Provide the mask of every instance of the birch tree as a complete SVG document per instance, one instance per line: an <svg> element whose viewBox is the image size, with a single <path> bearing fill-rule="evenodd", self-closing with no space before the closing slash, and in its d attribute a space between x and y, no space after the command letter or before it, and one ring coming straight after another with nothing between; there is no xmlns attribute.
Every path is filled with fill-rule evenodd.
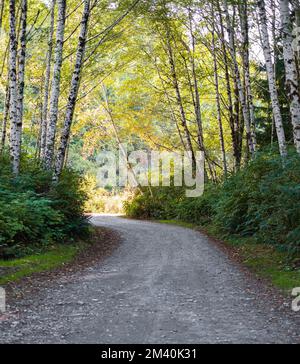
<svg viewBox="0 0 300 364"><path fill-rule="evenodd" d="M287 154L286 141L279 101L278 92L276 87L276 83L274 71L274 67L272 61L272 57L270 44L267 24L268 24L266 12L265 1L263 0L258 0L257 2L259 14L259 23L261 38L261 42L263 50L266 66L268 81L269 91L271 99L273 112L279 147L280 152L281 156L285 158Z"/></svg>
<svg viewBox="0 0 300 364"><path fill-rule="evenodd" d="M4 113L2 122L2 126L0 144L0 155L2 154L5 147L7 131L7 127L9 115L10 99L10 94L9 79L7 80L6 93L4 109Z"/></svg>
<svg viewBox="0 0 300 364"><path fill-rule="evenodd" d="M243 69L245 84L245 89L247 108L249 108L250 124L250 133L251 133L250 137L252 145L253 151L254 153L256 150L256 127L254 109L252 90L251 86L250 71L249 46L250 48L249 39L249 33L248 12L248 8L247 1L240 1L238 5L239 7L239 12L241 28L242 42L242 49Z"/></svg>
<svg viewBox="0 0 300 364"><path fill-rule="evenodd" d="M224 173L225 177L226 177L228 173L226 155L225 145L224 140L224 136L222 120L222 115L220 97L219 84L218 65L216 53L215 27L214 12L213 7L212 10L212 16L213 18L212 23L213 27L212 32L212 50L214 69L214 78L215 88L216 98L217 116L219 127L219 134L220 144L222 159Z"/></svg>
<svg viewBox="0 0 300 364"><path fill-rule="evenodd" d="M45 79L44 84L44 95L42 109L41 121L40 142L40 149L41 149L40 153L42 159L44 158L47 130L48 106L49 108L49 94L51 70L51 62L53 50L53 40L54 30L55 12L55 8L56 0L52 0L51 5L51 12L50 27L48 43L48 47L46 61Z"/></svg>
<svg viewBox="0 0 300 364"><path fill-rule="evenodd" d="M241 105L243 116L246 128L247 140L249 151L253 157L255 150L253 142L250 121L250 117L249 106L246 97L244 89L242 83L241 76L236 53L235 48L234 31L233 26L231 22L228 5L227 0L224 0L223 5L224 3L224 8L225 12L226 20L227 31L229 40L229 49L232 61L234 65L234 70L237 87L239 98Z"/></svg>
<svg viewBox="0 0 300 364"><path fill-rule="evenodd" d="M58 107L60 92L60 87L61 71L63 60L64 30L65 31L66 4L66 0L57 0L58 6L58 14L56 36L56 40L55 59L53 72L49 114L47 129L46 146L43 161L44 159L44 165L47 170L51 169L53 160L56 131L57 126L58 114Z"/></svg>
<svg viewBox="0 0 300 364"><path fill-rule="evenodd" d="M18 80L17 113L17 121L18 119L17 128L17 132L16 139L17 147L20 151L21 149L22 135L23 115L24 91L25 70L26 60L26 56L27 24L27 0L22 0L21 5L20 33L20 48L18 54L18 77L17 82Z"/></svg>
<svg viewBox="0 0 300 364"><path fill-rule="evenodd" d="M299 81L298 74L293 47L293 38L292 34L293 30L293 27L290 16L289 1L287 0L280 0L280 11L282 31L283 50L284 62L285 66L286 84L286 88L287 92L290 102L290 111L293 127L294 137L294 141L297 151L300 155L300 106L299 85Z"/></svg>
<svg viewBox="0 0 300 364"><path fill-rule="evenodd" d="M70 135L70 132L74 114L78 92L79 89L81 72L83 64L86 46L86 42L88 29L88 25L90 13L90 0L85 0L84 5L84 9L81 24L81 29L79 37L77 52L76 61L72 78L66 113L64 125L62 132L61 138L56 160L54 175L54 180L57 181L62 171L63 167L68 143Z"/></svg>
<svg viewBox="0 0 300 364"><path fill-rule="evenodd" d="M9 71L10 93L10 152L12 163L12 170L14 175L16 176L19 174L20 164L20 145L18 142L18 131L19 127L18 123L21 123L18 119L18 99L17 76L17 44L16 27L15 0L10 0L9 5L9 21L10 25L9 42L10 46L9 59Z"/></svg>
<svg viewBox="0 0 300 364"><path fill-rule="evenodd" d="M225 72L226 86L227 99L229 116L229 121L231 132L232 144L233 152L235 163L235 170L238 170L240 168L241 160L241 154L240 141L242 138L239 134L240 130L239 121L239 113L238 115L239 106L235 109L233 103L233 94L231 84L230 65L230 61L227 52L223 19L219 0L217 0L216 4L217 8L219 24L219 31L218 31L221 44L224 68Z"/></svg>
<svg viewBox="0 0 300 364"><path fill-rule="evenodd" d="M193 148L191 136L189 131L187 122L186 115L183 103L179 84L176 69L174 54L172 47L170 36L170 31L168 28L167 33L167 49L172 81L174 90L176 94L177 103L180 111L181 122L185 135L187 146L192 156L192 164L195 171L196 165L196 161L195 154Z"/></svg>

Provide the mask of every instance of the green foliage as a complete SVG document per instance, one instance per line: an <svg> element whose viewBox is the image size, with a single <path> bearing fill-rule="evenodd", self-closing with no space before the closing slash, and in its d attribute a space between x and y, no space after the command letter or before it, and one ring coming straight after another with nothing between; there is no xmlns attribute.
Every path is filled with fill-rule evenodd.
<svg viewBox="0 0 300 364"><path fill-rule="evenodd" d="M148 193L138 195L130 202L125 205L126 214L132 217L163 219L171 219L176 218L180 220L204 226L213 223L224 236L253 236L257 242L272 245L282 250L287 250L291 253L296 253L300 251L300 160L298 155L291 153L284 165L279 156L271 151L258 154L255 159L239 172L218 185L207 185L204 195L199 198L184 198L183 193L177 194L170 190L161 188L153 189L153 197Z"/></svg>
<svg viewBox="0 0 300 364"><path fill-rule="evenodd" d="M283 249L288 249L292 252L299 251L300 245L300 236L299 232L300 224L300 161L298 156L292 155L287 159L284 166L279 157L270 152L268 153L262 153L252 162L235 176L226 181L219 195L215 218L215 222L225 234L234 234L254 236L261 242L274 245Z"/></svg>
<svg viewBox="0 0 300 364"><path fill-rule="evenodd" d="M166 219L171 219L177 217L176 205L177 206L179 202L183 200L184 190L180 188L158 187L152 187L150 192L150 189L144 189L143 194L137 193L133 199L124 203L124 210L127 216L135 218L141 218Z"/></svg>
<svg viewBox="0 0 300 364"><path fill-rule="evenodd" d="M23 171L17 179L13 178L10 173L9 162L5 156L0 162L1 166L0 177L0 257L7 258L26 255L38 250L42 250L54 243L62 243L66 240L70 241L70 237L76 237L81 234L87 232L87 220L83 213L83 208L86 197L81 188L81 179L74 172L66 170L63 175L60 182L54 186L51 185L51 176L40 168L33 162L27 159L22 162L22 169Z"/></svg>

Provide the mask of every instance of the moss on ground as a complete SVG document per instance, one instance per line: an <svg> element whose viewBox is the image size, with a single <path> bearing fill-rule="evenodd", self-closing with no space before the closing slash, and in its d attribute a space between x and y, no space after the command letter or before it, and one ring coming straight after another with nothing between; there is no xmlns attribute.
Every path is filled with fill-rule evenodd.
<svg viewBox="0 0 300 364"><path fill-rule="evenodd" d="M52 270L72 261L76 257L78 253L84 249L85 243L77 243L79 244L67 245L59 245L54 247L50 250L44 253L27 256L23 258L16 259L5 261L0 259L0 270L1 274L0 279L0 286L8 283L17 281L24 277L28 277L35 273Z"/></svg>

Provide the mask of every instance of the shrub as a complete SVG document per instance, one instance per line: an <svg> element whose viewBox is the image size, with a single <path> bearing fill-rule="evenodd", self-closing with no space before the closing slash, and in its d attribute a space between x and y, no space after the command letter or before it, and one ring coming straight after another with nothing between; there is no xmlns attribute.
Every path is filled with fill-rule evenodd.
<svg viewBox="0 0 300 364"><path fill-rule="evenodd" d="M180 201L182 201L184 194L184 189L176 187L171 188L163 187L155 187L150 189L147 188L143 189L143 193L138 192L133 199L124 203L124 210L127 216L135 218L168 219L177 218L177 206Z"/></svg>
<svg viewBox="0 0 300 364"><path fill-rule="evenodd" d="M13 178L10 172L9 159L5 156L1 158L0 183L0 257L9 258L22 256L37 250L42 250L52 244L69 242L70 238L74 238L88 232L87 220L83 212L83 207L86 197L81 187L81 178L75 173L69 170L64 172L58 185L52 186L51 175L43 170L31 160L25 158L22 162L22 171L18 178Z"/></svg>
<svg viewBox="0 0 300 364"><path fill-rule="evenodd" d="M177 218L184 221L201 225L214 224L219 231L225 235L251 236L255 238L257 242L273 245L280 249L287 250L292 253L300 253L300 156L292 152L283 165L281 157L271 151L258 153L255 159L237 173L218 185L207 185L203 196L196 198L184 198L183 190L169 189L157 188L153 189L153 198L147 191L142 195L138 195L131 201L126 203L125 210L128 215L134 217L165 219Z"/></svg>

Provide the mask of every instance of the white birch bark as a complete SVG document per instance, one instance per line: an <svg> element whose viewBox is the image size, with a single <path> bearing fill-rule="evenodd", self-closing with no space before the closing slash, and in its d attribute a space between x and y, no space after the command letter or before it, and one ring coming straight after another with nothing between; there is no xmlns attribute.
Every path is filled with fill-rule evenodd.
<svg viewBox="0 0 300 364"><path fill-rule="evenodd" d="M55 140L57 124L58 114L58 107L60 92L60 87L61 71L63 59L64 32L65 30L66 4L66 0L58 0L58 14L56 35L56 39L55 60L53 72L52 85L50 103L49 117L48 121L47 130L46 144L44 156L44 165L47 170L50 170L52 166L54 151Z"/></svg>
<svg viewBox="0 0 300 364"><path fill-rule="evenodd" d="M231 23L229 11L227 1L229 0L223 0L226 18L227 30L229 41L229 49L230 53L234 66L235 76L238 90L239 98L241 105L244 120L246 129L248 145L251 155L254 155L255 152L253 144L251 129L250 120L250 113L244 90L242 83L241 78L239 67L236 55L234 43L234 31L233 27Z"/></svg>
<svg viewBox="0 0 300 364"><path fill-rule="evenodd" d="M20 47L18 55L18 85L17 116L18 121L17 126L17 132L16 139L17 147L20 151L21 149L22 135L23 115L24 91L26 56L26 39L27 17L27 0L22 0L21 7L21 18L20 25L21 23L20 32Z"/></svg>
<svg viewBox="0 0 300 364"><path fill-rule="evenodd" d="M57 155L55 166L54 177L54 181L57 181L62 171L64 164L65 157L71 129L78 93L80 83L80 79L84 58L86 46L86 42L88 29L88 25L90 12L90 0L85 0L84 5L84 9L82 17L80 34L79 36L77 52L75 65L73 73L72 78L68 101L66 112L64 125L61 136L60 143Z"/></svg>
<svg viewBox="0 0 300 364"><path fill-rule="evenodd" d="M233 102L233 97L231 85L230 68L229 58L227 52L227 48L225 39L225 35L223 19L219 0L216 3L218 13L219 25L219 35L221 43L225 73L226 85L226 89L228 102L229 120L231 130L232 146L235 163L235 171L239 170L241 161L241 151L239 145L239 132L240 128L237 122L238 121L238 117L235 113Z"/></svg>
<svg viewBox="0 0 300 364"><path fill-rule="evenodd" d="M270 44L267 24L268 24L267 20L266 9L264 0L258 0L257 2L259 13L259 24L261 37L261 41L265 60L268 79L269 91L271 99L274 118L277 135L279 146L280 153L282 157L286 157L287 155L286 141L279 101L274 71L274 67L272 61L272 57Z"/></svg>
<svg viewBox="0 0 300 364"><path fill-rule="evenodd" d="M15 4L15 0L10 0L9 5L10 14L9 18L10 28L10 35L9 33L10 41L9 68L10 92L10 153L12 164L12 170L14 175L16 176L19 174L20 164L20 152L19 147L17 142L18 120L18 114L17 110L18 100L17 77L17 46L16 27Z"/></svg>
<svg viewBox="0 0 300 364"><path fill-rule="evenodd" d="M299 81L298 76L293 47L293 34L292 36L293 27L290 16L289 1L287 0L280 0L280 11L282 31L283 51L285 68L286 82L286 86L287 92L290 102L290 112L293 126L294 136L294 141L297 152L300 154L300 106L299 85Z"/></svg>
<svg viewBox="0 0 300 364"><path fill-rule="evenodd" d="M251 137L254 153L257 149L256 140L256 124L255 119L253 99L251 83L250 74L250 70L249 47L249 34L248 11L248 6L246 1L242 0L239 4L239 8L241 29L242 36L243 50L242 49L244 76L245 82L246 100L249 111L250 121Z"/></svg>
<svg viewBox="0 0 300 364"><path fill-rule="evenodd" d="M199 91L197 75L196 70L195 54L196 50L196 42L194 33L193 28L193 21L191 9L189 9L189 21L190 33L192 42L191 61L192 67L192 71L194 86L194 93L195 91L194 99L195 113L196 117L197 129L197 135L198 143L200 151L205 151L204 143L203 128L201 108L200 95Z"/></svg>
<svg viewBox="0 0 300 364"><path fill-rule="evenodd" d="M224 173L225 177L226 177L228 173L227 164L226 153L224 139L224 134L222 120L221 103L220 101L219 82L218 67L216 51L215 30L215 28L214 11L212 10L213 23L212 40L212 50L214 69L214 77L215 89L216 97L217 115L219 127L219 134L220 144L222 159Z"/></svg>
<svg viewBox="0 0 300 364"><path fill-rule="evenodd" d="M40 154L42 159L44 158L46 139L47 131L48 105L49 107L49 89L50 85L51 67L51 61L53 49L53 42L54 26L55 10L55 6L56 0L52 0L51 7L51 14L50 27L48 43L48 48L46 60L45 82L44 83L44 96L42 108L41 126L40 139L40 150L41 150Z"/></svg>

